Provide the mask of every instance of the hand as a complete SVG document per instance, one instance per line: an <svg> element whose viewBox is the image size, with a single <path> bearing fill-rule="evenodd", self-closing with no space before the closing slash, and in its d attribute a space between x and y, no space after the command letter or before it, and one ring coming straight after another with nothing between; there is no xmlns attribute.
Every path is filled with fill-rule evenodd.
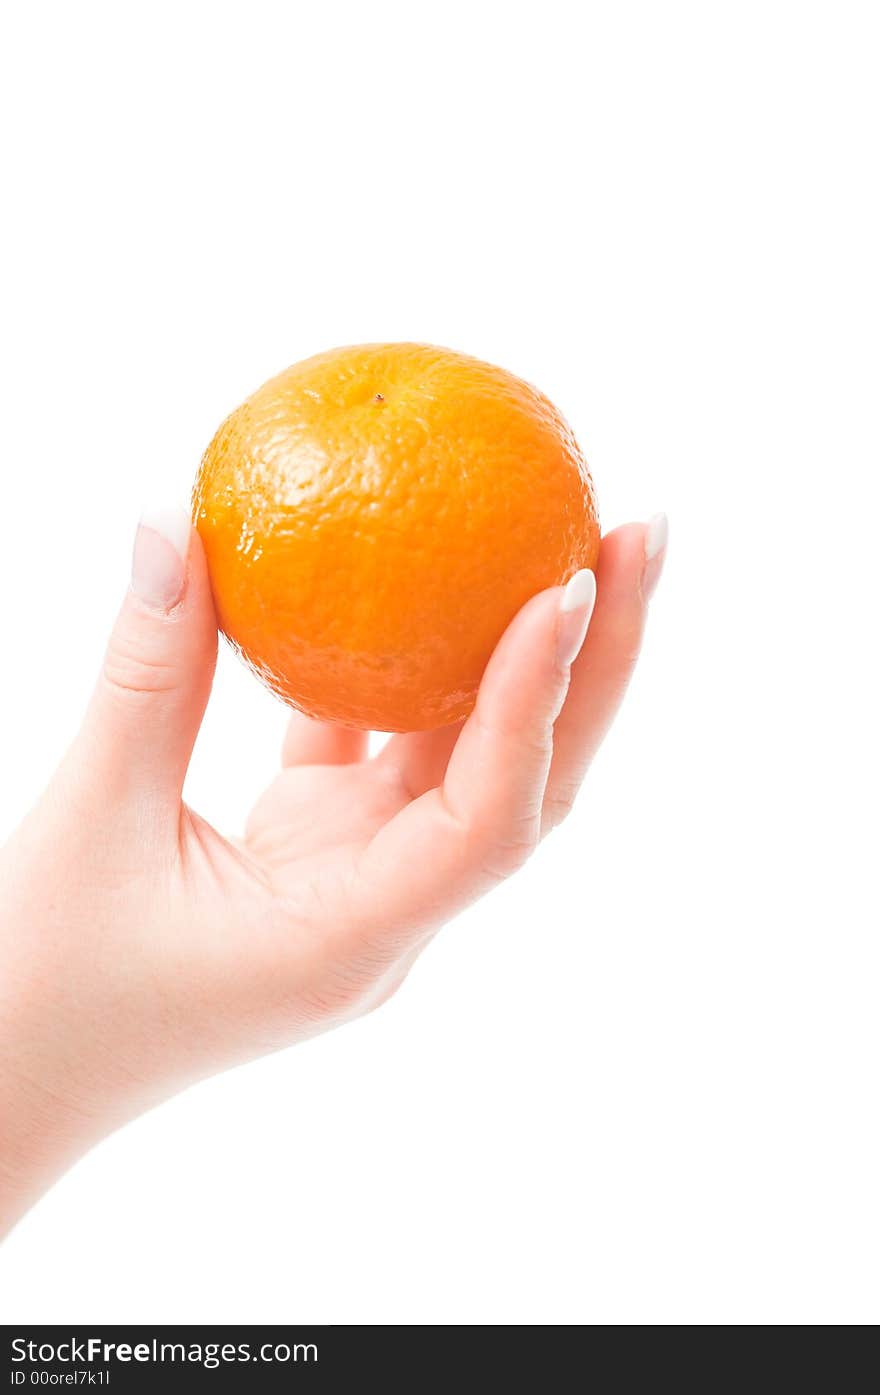
<svg viewBox="0 0 880 1395"><path fill-rule="evenodd" d="M280 772L256 806L240 842L223 837L182 802L184 778L210 690L216 655L216 626L202 546L187 517L153 517L138 529L132 578L83 727L42 800L0 855L0 1060L0 1232L75 1158L112 1128L199 1077L343 1022L385 1001L443 922L518 868L571 805L589 763L622 697L638 653L648 599L664 561L665 521L627 525L603 539L596 584L590 572L533 598L512 622L487 666L474 712L461 727L393 737L375 759L366 759L366 735L292 717Z"/></svg>

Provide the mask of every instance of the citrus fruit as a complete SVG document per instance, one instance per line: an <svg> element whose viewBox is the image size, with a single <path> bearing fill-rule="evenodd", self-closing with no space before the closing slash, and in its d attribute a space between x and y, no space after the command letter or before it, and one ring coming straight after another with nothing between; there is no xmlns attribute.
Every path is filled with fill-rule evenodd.
<svg viewBox="0 0 880 1395"><path fill-rule="evenodd" d="M549 399L513 374L459 353L422 344L392 343L335 349L300 362L269 381L236 409L220 427L204 454L194 492L194 519L205 547L220 628L257 674L286 702L312 716L351 726L388 731L427 729L456 721L468 714L490 652L519 608L539 590L566 582L574 572L597 561L599 529L591 477L571 430Z"/></svg>

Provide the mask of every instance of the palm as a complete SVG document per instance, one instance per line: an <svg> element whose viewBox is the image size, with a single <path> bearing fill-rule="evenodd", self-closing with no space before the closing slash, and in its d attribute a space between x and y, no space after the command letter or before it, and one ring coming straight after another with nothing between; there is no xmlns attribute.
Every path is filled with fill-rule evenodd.
<svg viewBox="0 0 880 1395"><path fill-rule="evenodd" d="M377 778L378 771L374 761L340 766L322 765L293 767L282 770L257 802L248 820L246 842L253 855L276 875L328 856L339 857L365 844L378 828L403 806L399 791L388 782Z"/></svg>
<svg viewBox="0 0 880 1395"><path fill-rule="evenodd" d="M568 675L554 664L559 593L543 592L524 608L504 636L484 675L475 712L462 727L392 738L378 757L367 759L366 736L293 716L285 747L283 767L251 811L243 840L235 848L194 820L195 835L208 843L213 886L219 892L204 923L221 913L235 960L234 977L275 993L281 1013L290 1013L292 998L306 1001L306 1025L354 1011L386 995L439 925L522 863L544 833L568 811L584 771L620 699L635 656L645 609L638 585L644 557L644 530L631 526L605 540L600 565L599 601L587 645Z"/></svg>

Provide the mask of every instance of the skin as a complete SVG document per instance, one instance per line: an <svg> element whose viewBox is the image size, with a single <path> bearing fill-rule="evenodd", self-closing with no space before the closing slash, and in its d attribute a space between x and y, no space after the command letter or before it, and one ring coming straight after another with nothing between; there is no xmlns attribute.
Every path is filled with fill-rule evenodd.
<svg viewBox="0 0 880 1395"><path fill-rule="evenodd" d="M210 691L217 647L216 622L201 543L191 531L184 564L162 534L141 527L135 554L165 581L146 601L133 587L123 603L83 726L45 794L0 855L0 1232L6 1230L69 1165L117 1126L199 1078L350 1020L387 1000L442 924L523 864L547 832L565 817L623 695L638 654L649 599L663 562L643 524L629 524L604 537L597 569L598 594L586 641L571 666L566 659L589 616L561 614L559 588L534 596L510 624L487 667L473 714L460 726L392 738L377 758L367 759L365 735L292 716L280 770L251 813L243 840L227 840L184 804L181 790Z"/></svg>

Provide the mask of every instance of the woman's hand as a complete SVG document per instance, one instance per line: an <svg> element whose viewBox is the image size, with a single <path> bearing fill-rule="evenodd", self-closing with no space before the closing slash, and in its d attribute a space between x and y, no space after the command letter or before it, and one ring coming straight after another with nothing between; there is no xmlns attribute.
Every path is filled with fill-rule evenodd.
<svg viewBox="0 0 880 1395"><path fill-rule="evenodd" d="M486 670L474 712L461 727L393 737L375 759L367 759L366 735L292 717L279 774L256 805L242 840L225 839L182 802L184 777L209 695L216 655L216 624L201 543L184 515L146 518L137 535L132 579L82 730L43 798L0 857L0 1232L74 1159L112 1128L193 1080L352 1018L387 999L444 920L518 868L568 809L622 697L638 653L648 599L660 573L666 544L665 519L625 526L603 539L596 582L589 571L532 599L508 627Z"/></svg>

